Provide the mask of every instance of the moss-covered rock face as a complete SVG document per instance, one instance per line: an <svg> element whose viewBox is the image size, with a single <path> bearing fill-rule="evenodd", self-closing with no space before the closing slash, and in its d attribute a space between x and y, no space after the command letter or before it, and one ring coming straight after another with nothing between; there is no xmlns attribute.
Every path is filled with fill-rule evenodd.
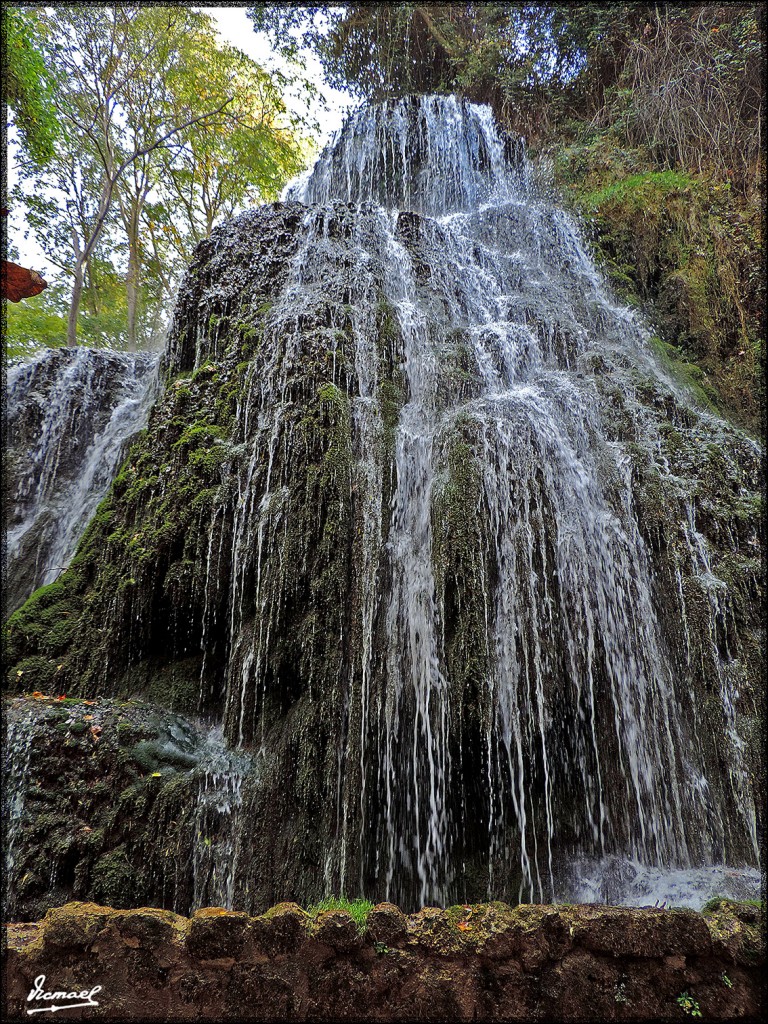
<svg viewBox="0 0 768 1024"><path fill-rule="evenodd" d="M733 189L728 181L701 174L656 169L651 154L641 149L624 151L607 132L595 132L593 138L561 148L554 158L555 180L579 212L587 219L598 259L622 300L641 307L673 351L676 361L688 363L687 370L722 413L758 435L765 398L763 374L763 313L765 300L762 267L761 205L758 194L746 197Z"/></svg>
<svg viewBox="0 0 768 1024"><path fill-rule="evenodd" d="M75 894L115 901L131 887L178 909L187 897L253 911L290 897L309 904L332 892L398 900L404 907L486 897L544 900L568 891L570 869L581 857L629 857L648 864L754 863L763 795L759 772L761 453L756 443L703 408L629 312L613 305L569 218L534 193L483 116L448 99L418 102L395 130L441 133L463 118L465 143L433 194L448 205L441 219L341 202L318 206L279 203L234 220L201 245L181 290L164 362L164 387L144 435L135 442L65 574L18 609L7 625L8 685L14 691L151 700L178 713L206 715L254 759L254 772L226 767L227 793L199 783L193 794L197 826L181 811L192 767L177 757L162 820L181 845L192 827L196 862L179 862L173 897L159 867L141 890L128 826L135 796L125 798L118 828ZM133 757L162 797L156 735L137 736ZM467 213L466 195L489 195L490 184L503 190L482 207Z"/></svg>
<svg viewBox="0 0 768 1024"><path fill-rule="evenodd" d="M39 696L6 700L4 819L8 837L6 914L25 921L74 898L92 898L115 907L127 908L139 904L189 908L194 898L195 825L200 825L196 796L204 784L206 746L202 735L184 719L143 703Z"/></svg>

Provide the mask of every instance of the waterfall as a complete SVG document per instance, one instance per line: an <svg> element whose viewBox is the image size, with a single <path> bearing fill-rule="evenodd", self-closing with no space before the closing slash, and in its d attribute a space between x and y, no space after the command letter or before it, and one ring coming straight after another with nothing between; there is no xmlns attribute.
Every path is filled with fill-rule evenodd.
<svg viewBox="0 0 768 1024"><path fill-rule="evenodd" d="M198 775L198 791L195 806L193 859L194 907L223 906L231 909L234 904L234 891L240 848L247 834L240 821L243 795L243 783L250 766L246 755L225 749L220 728L213 728L207 734Z"/></svg>
<svg viewBox="0 0 768 1024"><path fill-rule="evenodd" d="M732 846L724 808L708 781L685 684L677 678L658 611L651 556L639 527L629 454L604 427L604 402L590 366L609 358L630 389L635 365L686 406L691 402L653 365L643 325L612 300L571 219L536 188L521 144L500 136L487 109L441 96L361 108L287 198L307 205L301 242L264 328L268 362L252 374L243 439L253 455L240 477L234 534L228 711L238 743L264 734L271 651L279 641L275 608L286 595L285 568L273 564L291 514L291 369L306 355L306 323L326 295L337 302L329 324L328 407L350 401L348 451L339 443L336 483L359 497L361 593L354 593L359 665L338 664L346 686L339 712L336 838L324 857L326 886L369 888L405 904L444 903L457 897L458 862L472 855L488 866L488 896L514 876L517 899L550 900L564 892L566 866L585 856L681 870L719 860ZM381 450L387 444L381 360L382 303L386 311L402 398L391 443L392 467L381 470ZM741 783L737 733L731 740L738 811L743 820L739 855L757 863L755 812ZM474 675L456 680L461 645L473 645ZM733 732L725 667L719 662L726 727ZM335 346L343 331L353 337L353 367ZM249 584L257 612L246 626L242 609ZM353 847L363 848L359 878L349 878ZM684 538L693 561L703 558L693 532ZM462 712L463 702L476 704L474 724Z"/></svg>
<svg viewBox="0 0 768 1024"><path fill-rule="evenodd" d="M36 588L55 580L67 565L86 526L110 484L129 438L145 426L155 391L156 356L77 348L48 350L9 367L6 416L9 464L8 515L6 540L8 565L7 602L12 611Z"/></svg>
<svg viewBox="0 0 768 1024"><path fill-rule="evenodd" d="M192 779L195 806L176 806L190 787L156 780L167 827L190 854L176 863L174 910L212 901L251 912L286 898L308 903L331 893L393 900L405 909L472 901L672 900L698 906L713 890L753 894L758 879L761 805L756 767L758 729L761 446L699 406L656 362L650 333L635 314L617 303L590 257L578 226L538 181L521 141L499 131L488 108L441 95L360 107L285 200L235 217L202 243L182 284L163 363L165 390L99 515L62 598L78 614L76 636L41 643L62 602L15 622L14 658L25 681L48 671L72 693L164 695L214 723L205 764ZM56 464L72 409L41 446L36 465ZM107 419L147 394L138 380L104 406ZM45 506L43 491L21 491L18 527ZM61 371L80 374L75 354Z"/></svg>

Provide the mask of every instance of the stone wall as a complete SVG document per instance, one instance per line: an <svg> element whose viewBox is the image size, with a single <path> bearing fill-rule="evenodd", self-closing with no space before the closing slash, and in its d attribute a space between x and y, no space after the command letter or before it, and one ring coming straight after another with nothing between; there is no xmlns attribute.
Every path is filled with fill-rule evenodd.
<svg viewBox="0 0 768 1024"><path fill-rule="evenodd" d="M197 911L191 920L160 909L116 910L90 903L72 903L50 910L40 923L8 924L4 1021L28 1020L29 1009L68 1005L66 998L27 998L33 992L89 992L101 985L85 1007L68 1006L65 1020L158 1021L530 1021L686 1020L759 1020L765 1007L763 912L753 905L717 901L702 912L657 908L628 909L597 906L508 906L499 903L442 909L427 908L408 917L392 904L380 904L370 913L363 932L345 911L327 911L312 918L293 903L282 903L257 918L212 907Z"/></svg>

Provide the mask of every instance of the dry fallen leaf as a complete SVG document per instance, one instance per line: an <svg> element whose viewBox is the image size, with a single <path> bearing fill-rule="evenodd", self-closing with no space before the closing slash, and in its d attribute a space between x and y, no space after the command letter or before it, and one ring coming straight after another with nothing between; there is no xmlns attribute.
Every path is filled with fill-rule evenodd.
<svg viewBox="0 0 768 1024"><path fill-rule="evenodd" d="M94 717L92 714L88 714L84 716L83 715L83 720L86 721L92 721Z"/></svg>

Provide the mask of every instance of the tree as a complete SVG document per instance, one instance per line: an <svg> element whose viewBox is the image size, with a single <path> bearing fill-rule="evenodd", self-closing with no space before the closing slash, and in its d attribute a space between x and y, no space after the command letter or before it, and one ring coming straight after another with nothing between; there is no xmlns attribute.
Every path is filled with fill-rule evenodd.
<svg viewBox="0 0 768 1024"><path fill-rule="evenodd" d="M468 8L502 5L431 4L350 4L319 5L269 4L247 9L256 31L265 31L285 56L294 57L301 45L317 52L330 86L349 89L362 97L376 99L413 92L444 91L451 88L454 81L452 65L458 47Z"/></svg>
<svg viewBox="0 0 768 1024"><path fill-rule="evenodd" d="M86 6L49 8L41 18L46 28L44 54L59 83L54 98L62 128L45 175L27 150L21 164L23 187L16 192L28 206L30 223L39 230L41 243L54 264L66 270L73 281L66 342L75 345L81 300L88 287L90 263L102 245L108 262L122 249L124 253L129 347L136 347L144 276L150 274L150 293L171 289L181 255L189 256L189 245L167 246L166 237L184 238L193 243L209 233L215 220L243 203L273 196L300 164L300 145L274 82L256 65L233 48L220 46L208 16L185 8L122 5L111 8Z"/></svg>
<svg viewBox="0 0 768 1024"><path fill-rule="evenodd" d="M765 5L748 4L592 3L341 4L328 7L287 4L262 4L247 11L256 29L265 31L287 55L303 44L316 52L331 85L348 88L365 98L380 99L410 92L453 91L492 105L501 121L533 140L545 136L550 127L571 121L621 125L628 145L651 145L662 164L698 169L713 167L721 174L736 170L756 181L762 152Z"/></svg>
<svg viewBox="0 0 768 1024"><path fill-rule="evenodd" d="M62 220L68 223L72 260L68 267L73 278L67 333L67 345L76 345L78 316L88 263L111 218L119 184L132 166L194 123L216 116L232 98L228 96L216 107L197 114L192 111L174 112L182 120L170 119L168 110L141 123L130 122L126 100L130 87L143 77L162 76L164 63L174 51L174 42L181 39L189 14L185 9L117 6L110 8L78 7L50 8L46 13L45 51L49 63L56 68L58 81L55 104L65 139L58 182L70 187ZM37 184L44 187L44 179L38 173ZM35 177L34 170L26 167L28 177ZM87 164L87 174L83 174L79 164Z"/></svg>
<svg viewBox="0 0 768 1024"><path fill-rule="evenodd" d="M189 262L194 247L210 233L216 223L246 206L277 198L286 181L300 170L305 162L305 148L298 134L301 124L297 116L289 116L274 79L241 52L228 46L216 47L209 30L190 34L185 41L184 61L168 82L175 103L183 108L189 105L201 88L200 75L190 75L186 69L206 66L205 95L208 104L231 92L235 97L218 118L194 124L158 154L156 201L145 205L145 232L158 268Z"/></svg>
<svg viewBox="0 0 768 1024"><path fill-rule="evenodd" d="M16 126L30 156L39 164L45 164L52 156L53 144L59 129L53 102L55 81L41 54L45 30L35 9L8 5L3 8L2 17L3 35L6 46L6 65L3 77L3 100L14 112Z"/></svg>

